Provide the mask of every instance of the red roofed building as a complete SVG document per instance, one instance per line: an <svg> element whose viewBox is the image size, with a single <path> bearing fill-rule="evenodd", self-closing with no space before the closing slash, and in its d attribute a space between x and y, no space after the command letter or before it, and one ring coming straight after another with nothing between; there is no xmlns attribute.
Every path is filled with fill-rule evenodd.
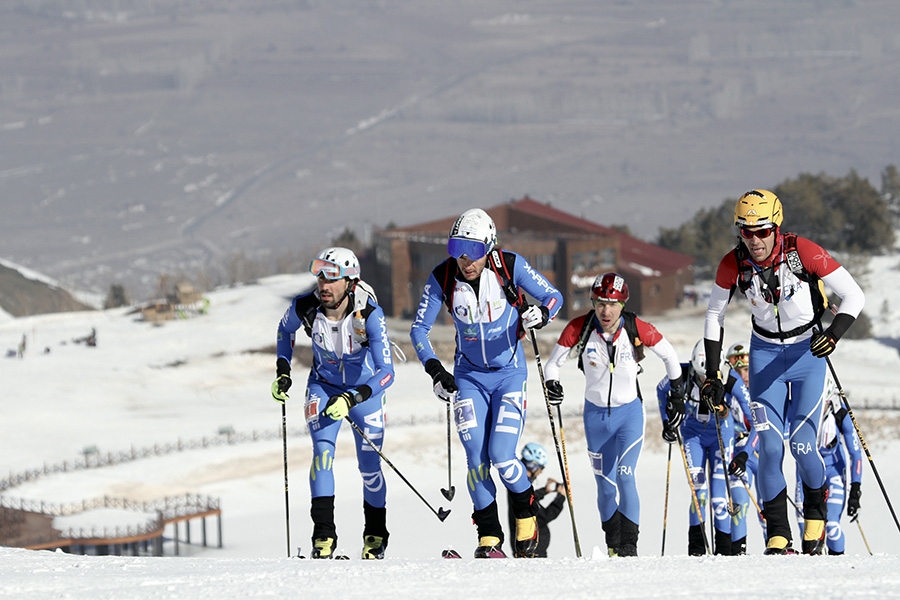
<svg viewBox="0 0 900 600"><path fill-rule="evenodd" d="M682 298L684 287L693 283L693 258L649 243L611 228L583 219L527 197L485 209L496 223L500 247L522 255L563 293L565 303L560 317L568 319L587 311L590 306L590 287L596 275L614 270L623 275L630 289L629 310L646 315L655 314L677 306ZM389 316L410 318L414 313L426 281L433 268L447 258L446 245L448 233L458 214L408 227L376 231L374 277L371 282L377 291L380 304ZM366 267L365 272L372 273L372 267Z"/></svg>

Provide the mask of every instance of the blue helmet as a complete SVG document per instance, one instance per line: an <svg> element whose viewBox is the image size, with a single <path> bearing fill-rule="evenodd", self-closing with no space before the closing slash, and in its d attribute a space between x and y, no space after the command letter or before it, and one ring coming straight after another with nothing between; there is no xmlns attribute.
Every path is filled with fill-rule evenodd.
<svg viewBox="0 0 900 600"><path fill-rule="evenodd" d="M543 446L535 442L529 442L522 448L522 460L527 468L532 471L542 469L546 466L548 458L545 450Z"/></svg>

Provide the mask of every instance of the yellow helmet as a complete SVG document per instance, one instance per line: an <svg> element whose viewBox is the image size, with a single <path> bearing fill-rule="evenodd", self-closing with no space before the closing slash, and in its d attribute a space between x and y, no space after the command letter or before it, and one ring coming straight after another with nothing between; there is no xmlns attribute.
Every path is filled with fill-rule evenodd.
<svg viewBox="0 0 900 600"><path fill-rule="evenodd" d="M735 225L751 227L773 224L777 226L781 226L783 219L782 203L776 195L769 190L755 189L744 193L737 202L735 207L734 216Z"/></svg>

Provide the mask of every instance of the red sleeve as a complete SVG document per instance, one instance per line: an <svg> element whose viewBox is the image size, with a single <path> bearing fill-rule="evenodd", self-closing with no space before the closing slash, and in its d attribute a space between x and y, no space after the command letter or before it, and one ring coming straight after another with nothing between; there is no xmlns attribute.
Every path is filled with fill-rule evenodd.
<svg viewBox="0 0 900 600"><path fill-rule="evenodd" d="M584 322L589 315L585 314L575 318L567 324L561 333L557 343L561 346L568 348L572 348L577 344Z"/></svg>
<svg viewBox="0 0 900 600"><path fill-rule="evenodd" d="M832 273L841 266L837 261L832 258L828 251L810 240L797 236L796 241L797 251L803 265L808 271L820 277L823 277Z"/></svg>
<svg viewBox="0 0 900 600"><path fill-rule="evenodd" d="M646 346L651 347L656 345L659 341L663 339L663 335L655 328L655 326L638 318L635 319L638 336L642 343Z"/></svg>
<svg viewBox="0 0 900 600"><path fill-rule="evenodd" d="M721 260L717 269L715 280L716 285L726 290L730 290L736 283L739 275L737 259L734 248L727 254Z"/></svg>

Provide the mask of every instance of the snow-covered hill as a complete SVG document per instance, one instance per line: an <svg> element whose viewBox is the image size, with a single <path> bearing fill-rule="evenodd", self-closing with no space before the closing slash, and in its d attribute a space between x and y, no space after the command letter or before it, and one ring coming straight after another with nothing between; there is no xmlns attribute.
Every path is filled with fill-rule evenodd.
<svg viewBox="0 0 900 600"><path fill-rule="evenodd" d="M0 361L0 473L13 473L65 460L82 460L90 447L102 454L158 444L218 437L229 427L240 433L259 432L258 440L173 453L114 466L46 476L6 491L3 496L62 503L108 495L144 500L183 493L202 493L222 499L224 548L206 547L181 543L181 557L150 557L88 557L0 548L0 596L34 598L61 596L100 598L336 597L442 598L446 596L595 598L599 594L626 598L687 596L716 597L735 588L747 597L900 596L900 561L895 549L900 535L867 464L859 530L849 525L847 557L763 557L760 527L751 522L748 557L686 557L688 494L683 468L672 462L664 558L661 553L667 459L655 410L649 404L646 445L637 473L642 501L640 559L607 560L595 504L595 490L581 433L578 396L583 382L574 364L564 367L562 381L568 393L563 419L578 531L584 558L576 561L571 523L566 512L552 524L551 558L543 561L442 561L439 550L452 545L468 558L476 540L464 483L464 456L454 434L452 480L459 493L448 503L438 491L448 483L445 415L418 363L398 364L396 382L389 392L385 454L432 506L452 509L444 523L386 466L390 546L384 563L288 560L285 521L289 517L292 549L309 550L308 442L301 417L302 367L295 366L298 384L288 405L290 512L285 511L280 406L272 401L268 390L274 371L273 346L276 326L292 295L312 284L309 275L273 277L251 285L213 291L208 315L153 326L127 309L0 320L0 348L13 348L24 332L30 341L24 357ZM900 444L893 433L894 411L864 409L865 402L896 403L900 317L891 310L870 312L879 339L841 342L833 360L854 406L891 500L900 503ZM336 464L339 547L355 559L361 546L361 486L346 429L340 439ZM686 359L702 330L702 307L690 307L651 319ZM873 258L864 281L870 309L890 302L900 280L896 257ZM542 442L553 453L546 410L539 395L532 398L525 438ZM737 304L729 312L725 341L747 339L749 317ZM648 391L663 374L662 365L651 355L641 382ZM391 322L392 337L405 342L409 323ZM96 347L77 342L93 327L97 333ZM535 368L531 369L529 390L541 390ZM552 341L562 325L558 322L541 335ZM875 556L870 556L861 534L863 530ZM84 521L104 517L85 513Z"/></svg>

